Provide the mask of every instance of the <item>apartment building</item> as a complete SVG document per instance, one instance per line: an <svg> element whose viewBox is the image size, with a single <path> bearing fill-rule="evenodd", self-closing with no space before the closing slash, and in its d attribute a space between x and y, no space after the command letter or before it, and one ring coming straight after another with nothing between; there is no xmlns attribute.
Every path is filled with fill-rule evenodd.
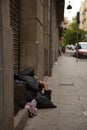
<svg viewBox="0 0 87 130"><path fill-rule="evenodd" d="M64 0L1 0L0 3L0 130L14 130L14 100L14 74L18 75L21 71L27 67L31 66L35 68L35 73L39 78L39 79L43 80L45 75L47 76L51 76L52 74L52 69L55 62L57 61L58 57L58 46L59 40L61 37L62 32L61 23L63 21L64 5Z"/></svg>
<svg viewBox="0 0 87 130"><path fill-rule="evenodd" d="M85 0L85 1L81 3L80 12L80 28L84 30L87 30L87 0Z"/></svg>

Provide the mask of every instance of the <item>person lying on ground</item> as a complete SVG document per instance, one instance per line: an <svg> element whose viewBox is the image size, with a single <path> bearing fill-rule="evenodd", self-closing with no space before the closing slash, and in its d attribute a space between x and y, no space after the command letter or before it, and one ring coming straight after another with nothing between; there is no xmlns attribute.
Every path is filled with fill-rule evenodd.
<svg viewBox="0 0 87 130"><path fill-rule="evenodd" d="M24 106L26 102L30 102L34 99L38 100L37 101L38 106L41 108L56 108L56 107L51 101L51 97L52 89L51 91L48 87L48 84L46 82L38 80L35 76L34 73L34 69L31 67L29 67L25 69L21 72L19 77L21 81L22 79L23 83L24 81L26 85L26 91L27 89L26 94L26 98L25 96L23 103L22 101L22 106Z"/></svg>

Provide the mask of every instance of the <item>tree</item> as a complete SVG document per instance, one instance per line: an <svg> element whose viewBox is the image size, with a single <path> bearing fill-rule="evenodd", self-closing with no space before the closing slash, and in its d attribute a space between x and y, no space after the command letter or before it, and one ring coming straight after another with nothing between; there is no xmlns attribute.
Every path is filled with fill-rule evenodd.
<svg viewBox="0 0 87 130"><path fill-rule="evenodd" d="M75 44L76 42L76 32L73 30L68 30L70 29L66 30L66 32L64 38L64 45L71 44Z"/></svg>
<svg viewBox="0 0 87 130"><path fill-rule="evenodd" d="M63 45L72 44L74 45L77 41L77 29L76 18L77 17L73 18L73 20L70 26L70 29L68 29L64 30L63 35L64 38ZM85 34L87 34L87 32L81 29L78 29L78 41L83 41L85 37Z"/></svg>

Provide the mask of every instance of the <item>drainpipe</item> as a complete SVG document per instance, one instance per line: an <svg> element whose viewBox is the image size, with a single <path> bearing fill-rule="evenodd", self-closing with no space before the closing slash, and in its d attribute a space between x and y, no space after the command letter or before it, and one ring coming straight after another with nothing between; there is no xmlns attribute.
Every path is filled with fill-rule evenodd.
<svg viewBox="0 0 87 130"><path fill-rule="evenodd" d="M52 8L53 2L52 1L54 0L50 0L50 31L49 44L49 76L52 76L52 72L53 62L53 56L52 43Z"/></svg>

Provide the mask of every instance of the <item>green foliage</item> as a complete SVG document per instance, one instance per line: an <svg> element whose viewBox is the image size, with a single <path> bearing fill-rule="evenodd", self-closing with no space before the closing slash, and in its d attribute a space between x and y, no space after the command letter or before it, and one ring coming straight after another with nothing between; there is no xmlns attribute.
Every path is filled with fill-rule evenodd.
<svg viewBox="0 0 87 130"><path fill-rule="evenodd" d="M66 32L64 36L64 43L62 44L66 45L69 44L73 44L74 45L77 41L77 31L75 30L68 30L70 29L66 30ZM78 41L82 41L84 38L84 31L80 29L78 31Z"/></svg>
<svg viewBox="0 0 87 130"><path fill-rule="evenodd" d="M63 45L72 44L74 45L77 41L77 31L76 18L73 18L73 22L71 24L70 29L64 30L63 32L64 42L63 40ZM87 36L87 31L81 30L83 29L78 29L78 41L83 41L85 37L86 34Z"/></svg>
<svg viewBox="0 0 87 130"><path fill-rule="evenodd" d="M67 30L64 37L64 44L63 42L64 45L71 44L75 44L76 42L76 32L73 30Z"/></svg>
<svg viewBox="0 0 87 130"><path fill-rule="evenodd" d="M74 16L73 21L71 24L71 29L76 30L77 29L76 20L76 16L75 18Z"/></svg>

